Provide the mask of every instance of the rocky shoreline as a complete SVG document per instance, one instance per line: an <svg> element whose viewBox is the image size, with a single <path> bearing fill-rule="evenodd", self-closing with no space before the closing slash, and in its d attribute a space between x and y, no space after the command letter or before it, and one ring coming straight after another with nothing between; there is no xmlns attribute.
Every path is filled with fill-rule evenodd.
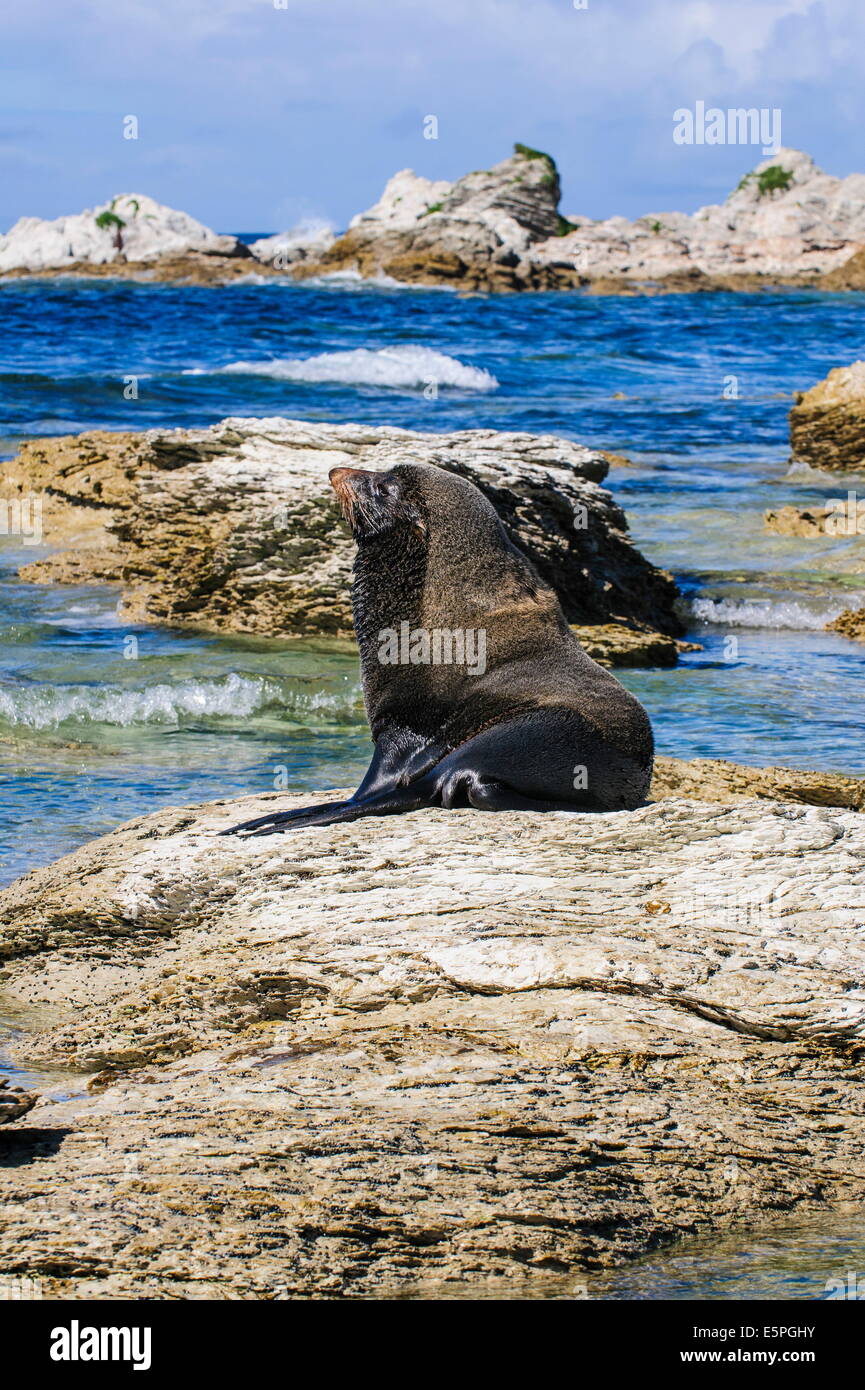
<svg viewBox="0 0 865 1390"><path fill-rule="evenodd" d="M635 220L615 216L600 220L561 213L559 172L551 155L517 143L511 156L489 169L471 172L451 183L402 170L391 178L377 203L354 217L340 236L320 224L243 244L143 195L124 194L97 208L51 221L23 217L0 241L0 277L79 275L115 276L144 282L217 285L252 277L280 277L298 281L348 275L392 284L449 287L464 293L583 289L592 294L647 294L708 291L754 292L774 288L822 288L833 291L865 289L865 174L852 174L843 179L826 174L802 151L781 148L746 174L722 204L699 208L695 213L651 212Z"/></svg>
<svg viewBox="0 0 865 1390"><path fill-rule="evenodd" d="M72 548L24 566L20 576L37 583L119 583L128 620L279 637L352 636L349 592L353 545L326 477L334 466L386 468L398 462L425 461L466 475L490 498L515 540L557 590L569 621L588 631L589 644L607 660L628 664L674 664L682 626L676 610L678 591L672 578L649 563L630 542L625 515L601 484L610 466L604 454L558 437L477 430L428 435L397 429L284 420L233 418L205 430L155 430L140 434L102 432L28 442L4 468L9 494L41 496L44 540L56 546L72 540Z"/></svg>
<svg viewBox="0 0 865 1390"><path fill-rule="evenodd" d="M660 777L721 790L728 804L674 797L629 813L593 816L429 812L242 843L213 832L272 803L274 794L148 815L24 878L0 895L0 998L17 1009L48 1004L64 1016L17 1047L30 1063L94 1074L68 1099L45 1096L0 1132L0 1258L5 1272L41 1278L45 1298L406 1297L452 1295L502 1279L515 1296L533 1296L553 1274L591 1291L591 1274L691 1233L742 1229L863 1204L865 962L861 938L863 819L857 811L748 797L748 771L727 764L661 766ZM800 773L749 770L784 793Z"/></svg>

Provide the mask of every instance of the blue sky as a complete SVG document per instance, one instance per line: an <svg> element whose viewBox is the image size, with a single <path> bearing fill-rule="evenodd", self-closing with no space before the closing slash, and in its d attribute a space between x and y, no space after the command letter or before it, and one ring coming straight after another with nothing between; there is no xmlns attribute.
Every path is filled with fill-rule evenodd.
<svg viewBox="0 0 865 1390"><path fill-rule="evenodd" d="M781 107L783 144L808 150L822 167L837 175L865 169L865 0L592 0L581 10L570 0L275 0L34 0L6 9L0 55L0 231L24 214L51 217L91 206L119 192L142 192L192 213L218 230L279 230L307 217L324 217L339 226L376 200L389 174L407 166L435 178L452 178L503 159L516 139L552 152L562 171L564 213L599 216L694 208L719 199L762 157L758 148L677 146L672 140L673 110L701 100L716 106ZM123 140L122 121L129 114L139 118L139 140ZM437 115L439 139L423 139L423 118Z"/></svg>

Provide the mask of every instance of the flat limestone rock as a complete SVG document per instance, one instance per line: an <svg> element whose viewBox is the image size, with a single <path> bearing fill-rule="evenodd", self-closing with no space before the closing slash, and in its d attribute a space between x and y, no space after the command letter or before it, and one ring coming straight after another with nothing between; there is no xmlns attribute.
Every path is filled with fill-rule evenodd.
<svg viewBox="0 0 865 1390"><path fill-rule="evenodd" d="M625 514L601 484L610 466L602 453L555 436L475 430L429 435L394 428L295 421L277 418L229 418L207 429L115 434L106 431L28 442L5 468L8 490L44 495L43 527L48 543L75 541L75 548L25 566L21 577L38 582L81 582L87 578L121 583L128 618L208 630L279 636L351 636L350 579L354 547L328 482L328 471L335 466L386 469L400 462L429 462L468 477L490 498L510 533L557 591L569 620L584 624L616 623L673 637L681 631L674 580L648 562L630 542Z"/></svg>
<svg viewBox="0 0 865 1390"><path fill-rule="evenodd" d="M32 1062L99 1073L68 1100L43 1099L2 1137L13 1163L0 1172L0 1262L7 1272L42 1278L45 1297L410 1297L419 1291L478 1294L499 1280L517 1296L591 1296L591 1273L691 1232L743 1228L861 1204L865 1195L865 1082L860 1061L865 1030L865 821L854 811L751 800L730 806L678 799L607 815L431 811L242 842L214 832L290 798L271 795L159 813L139 820L22 879L0 895L0 990L9 1007L65 1006L66 1016L19 1048Z"/></svg>

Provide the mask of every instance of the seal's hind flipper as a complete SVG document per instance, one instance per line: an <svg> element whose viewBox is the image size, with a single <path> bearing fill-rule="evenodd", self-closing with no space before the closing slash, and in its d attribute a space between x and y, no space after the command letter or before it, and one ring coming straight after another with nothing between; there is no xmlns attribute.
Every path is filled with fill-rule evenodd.
<svg viewBox="0 0 865 1390"><path fill-rule="evenodd" d="M429 804L428 788L416 784L411 787L391 789L372 797L320 804L279 813L271 813L219 832L220 836L241 834L245 837L267 835L292 829L348 822L367 816L378 816L402 813L418 809Z"/></svg>
<svg viewBox="0 0 865 1390"><path fill-rule="evenodd" d="M302 807L286 812L271 812L264 815L217 832L220 837L242 834L266 834L295 820L328 810L336 811L349 804L348 802L322 803L315 806Z"/></svg>

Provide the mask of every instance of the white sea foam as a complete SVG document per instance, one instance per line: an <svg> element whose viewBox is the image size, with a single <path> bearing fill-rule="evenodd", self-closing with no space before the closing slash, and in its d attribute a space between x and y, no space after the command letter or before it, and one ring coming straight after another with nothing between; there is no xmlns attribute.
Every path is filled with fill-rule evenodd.
<svg viewBox="0 0 865 1390"><path fill-rule="evenodd" d="M325 718L346 722L357 716L351 690L342 695L325 692L287 691L278 681L232 673L224 677L157 683L134 690L120 686L55 685L0 687L0 718L9 725L35 729L50 729L65 724L100 724L126 727L142 724L179 725L183 719L245 719L270 709L285 716Z"/></svg>
<svg viewBox="0 0 865 1390"><path fill-rule="evenodd" d="M401 345L375 350L363 348L347 351L326 353L305 359L290 358L259 362L239 361L223 367L220 371L230 374L248 374L307 383L337 383L389 387L423 387L433 383L439 386L478 391L493 391L499 386L497 379L486 370L467 365L454 358L426 347L414 345ZM191 369L190 374L200 374L201 369Z"/></svg>
<svg viewBox="0 0 865 1390"><path fill-rule="evenodd" d="M691 615L700 622L736 627L820 631L847 607L856 605L852 600L831 602L823 600L812 605L791 599L768 600L752 599L738 600L727 598L717 600L703 597L692 599L690 606Z"/></svg>
<svg viewBox="0 0 865 1390"><path fill-rule="evenodd" d="M341 288L363 290L381 288L397 290L417 290L417 285L400 281L381 271L373 275L365 276L355 269L345 269L308 277L300 282L303 287L330 288ZM424 290L431 289L452 288L448 286L423 286Z"/></svg>

